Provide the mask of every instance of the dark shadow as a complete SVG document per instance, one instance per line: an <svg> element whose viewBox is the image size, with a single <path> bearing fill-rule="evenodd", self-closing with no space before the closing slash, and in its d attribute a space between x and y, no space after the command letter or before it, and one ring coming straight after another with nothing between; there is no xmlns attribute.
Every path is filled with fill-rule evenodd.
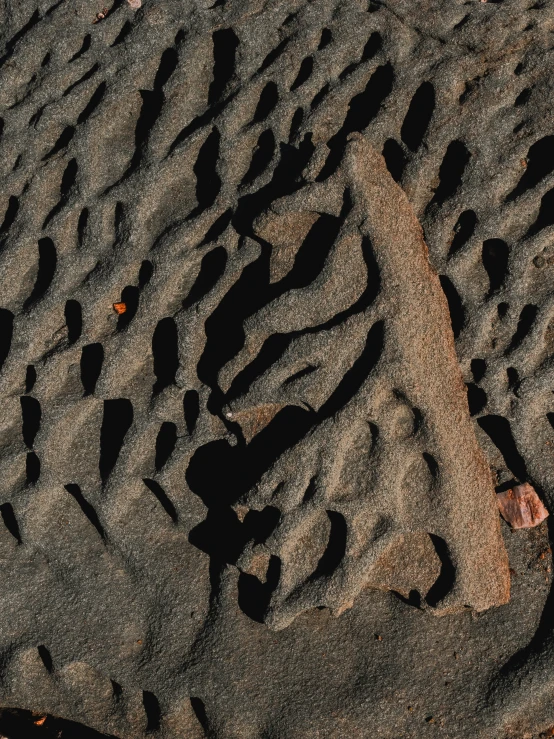
<svg viewBox="0 0 554 739"><path fill-rule="evenodd" d="M105 534L95 509L84 497L79 486L75 484L69 484L65 486L66 491L75 499L85 516L94 527L102 539L105 540Z"/></svg>
<svg viewBox="0 0 554 739"><path fill-rule="evenodd" d="M106 735L79 723L50 715L46 715L21 709L9 708L1 708L0 713L0 733L8 739L118 739L112 735ZM36 720L45 718L44 724L36 725Z"/></svg>
<svg viewBox="0 0 554 739"><path fill-rule="evenodd" d="M121 302L125 303L126 308L125 312L119 315L117 321L117 331L119 332L125 330L135 316L138 309L140 294L139 288L135 286L127 286L122 290L121 297Z"/></svg>
<svg viewBox="0 0 554 739"><path fill-rule="evenodd" d="M347 114L341 128L328 142L330 152L323 168L317 177L317 181L324 181L335 172L341 160L350 133L363 131L377 115L383 103L393 89L394 74L392 66L388 63L377 68L371 77L364 90L353 98L350 102Z"/></svg>
<svg viewBox="0 0 554 739"><path fill-rule="evenodd" d="M68 340L70 344L74 343L80 338L82 331L82 311L81 304L75 300L68 300L66 303L64 312L68 334Z"/></svg>
<svg viewBox="0 0 554 739"><path fill-rule="evenodd" d="M414 94L401 128L401 136L402 140L410 150L415 152L419 147L423 141L426 132L432 117L435 105L435 94L433 85L429 82L423 82Z"/></svg>
<svg viewBox="0 0 554 739"><path fill-rule="evenodd" d="M133 407L129 399L104 400L104 410L100 436L100 452L99 469L102 482L106 482L116 463L126 435L133 421Z"/></svg>
<svg viewBox="0 0 554 739"><path fill-rule="evenodd" d="M23 306L25 310L42 298L50 286L55 274L57 262L57 255L55 246L53 242L50 238L41 238L38 243L39 260L38 265L38 271L34 286L30 296L25 302Z"/></svg>
<svg viewBox="0 0 554 739"><path fill-rule="evenodd" d="M106 83L102 82L98 87L85 107L78 117L77 122L78 125L86 122L88 119L96 109L102 100L106 91Z"/></svg>
<svg viewBox="0 0 554 739"><path fill-rule="evenodd" d="M34 439L40 427L41 417L41 407L39 401L35 398L28 396L21 396L20 401L22 413L22 433L24 442L29 449L33 449Z"/></svg>
<svg viewBox="0 0 554 739"><path fill-rule="evenodd" d="M40 476L40 471L41 467L39 459L35 452L28 452L26 458L26 480L27 484L35 484L38 480Z"/></svg>
<svg viewBox="0 0 554 739"><path fill-rule="evenodd" d="M388 170L395 181L400 183L406 163L406 157L402 148L395 139L387 139L384 145L382 153Z"/></svg>
<svg viewBox="0 0 554 739"><path fill-rule="evenodd" d="M2 368L4 363L8 356L10 351L13 333L13 327L14 315L8 310L4 309L0 309L0 371Z"/></svg>
<svg viewBox="0 0 554 739"><path fill-rule="evenodd" d="M149 282L153 274L153 270L154 270L152 262L144 259L141 264L139 271L138 280L138 285L139 289L143 289Z"/></svg>
<svg viewBox="0 0 554 739"><path fill-rule="evenodd" d="M448 277L444 275L439 275L440 283L447 300L454 337L458 337L465 323L465 310L459 294L453 284Z"/></svg>
<svg viewBox="0 0 554 739"><path fill-rule="evenodd" d="M301 64L298 74L290 88L291 92L297 89L307 81L310 77L313 71L313 56L309 56L304 58Z"/></svg>
<svg viewBox="0 0 554 739"><path fill-rule="evenodd" d="M196 177L196 197L198 205L187 217L190 219L196 216L213 205L221 188L221 180L217 172L217 166L219 155L220 135L218 129L214 127L204 143L202 144L196 161L193 167L193 170Z"/></svg>
<svg viewBox="0 0 554 739"><path fill-rule="evenodd" d="M261 93L252 121L252 123L257 123L266 119L277 105L278 101L278 92L277 85L271 81L266 84Z"/></svg>
<svg viewBox="0 0 554 739"><path fill-rule="evenodd" d="M177 523L178 515L175 507L163 489L158 483L151 479L147 478L142 480L157 499L167 514L172 519L173 523Z"/></svg>
<svg viewBox="0 0 554 739"><path fill-rule="evenodd" d="M329 577L338 568L344 557L346 551L347 535L347 526L346 521L343 515L335 511L328 510L326 512L331 524L328 542L325 550L318 563L316 568L310 578L310 580L315 580L322 577Z"/></svg>
<svg viewBox="0 0 554 739"><path fill-rule="evenodd" d="M530 228L527 235L531 236L537 233L541 230L554 224L554 188L544 194L541 199L541 203L538 216L534 224Z"/></svg>
<svg viewBox="0 0 554 739"><path fill-rule="evenodd" d="M101 372L104 356L103 344L97 343L84 346L82 350L80 366L81 380L85 396L90 395L94 393L95 387Z"/></svg>
<svg viewBox="0 0 554 739"><path fill-rule="evenodd" d="M27 393L31 392L33 388L36 381L36 376L37 378L36 371L34 365L28 365L26 370L25 391Z"/></svg>
<svg viewBox="0 0 554 739"><path fill-rule="evenodd" d="M487 403L487 396L484 390L473 383L466 383L467 391L467 396L470 415L473 416L483 411Z"/></svg>
<svg viewBox="0 0 554 739"><path fill-rule="evenodd" d="M183 407L185 422L189 435L193 434L198 420L200 411L199 396L198 392L194 390L188 390L183 397Z"/></svg>
<svg viewBox="0 0 554 739"><path fill-rule="evenodd" d="M554 136L546 136L534 143L529 149L527 156L527 166L517 185L507 197L506 200L511 201L530 189L534 188L542 179L554 171Z"/></svg>
<svg viewBox="0 0 554 739"><path fill-rule="evenodd" d="M473 235L477 222L477 214L472 210L467 210L461 213L454 228L454 236L451 243L448 256L450 257L458 252L469 240Z"/></svg>
<svg viewBox="0 0 554 739"><path fill-rule="evenodd" d="M153 394L159 393L166 387L175 383L176 374L179 366L178 339L177 327L173 318L167 317L159 321L155 330L152 341L152 348L154 364L154 370L157 380L153 387Z"/></svg>
<svg viewBox="0 0 554 739"><path fill-rule="evenodd" d="M440 183L430 204L435 204L440 205L453 195L461 184L463 175L470 158L470 154L463 142L456 140L449 144L446 151L439 170L439 177Z"/></svg>
<svg viewBox="0 0 554 739"><path fill-rule="evenodd" d="M91 34L86 34L83 39L82 45L78 51L73 55L69 61L70 63L80 58L83 54L87 52L90 47L91 43Z"/></svg>
<svg viewBox="0 0 554 739"><path fill-rule="evenodd" d="M432 607L437 607L453 588L455 580L455 568L451 559L447 543L440 537L433 534L429 534L437 555L441 562L441 568L439 576L428 592L425 598L428 605Z"/></svg>
<svg viewBox="0 0 554 739"><path fill-rule="evenodd" d="M238 604L243 613L256 622L262 623L270 602L271 596L279 581L281 568L281 563L279 558L275 556L271 556L269 563L265 582L261 582L256 576L247 573L241 572L238 581Z"/></svg>
<svg viewBox="0 0 554 739"><path fill-rule="evenodd" d="M509 346L505 353L506 355L510 353L518 347L519 347L531 330L537 316L539 310L537 306L528 303L521 311L516 331L513 336Z"/></svg>
<svg viewBox="0 0 554 739"><path fill-rule="evenodd" d="M171 456L175 448L177 440L177 428L175 424L171 422L163 422L156 440L156 444L155 465L156 471L160 471L169 459Z"/></svg>
<svg viewBox="0 0 554 739"><path fill-rule="evenodd" d="M143 691L143 704L147 719L146 733L158 731L160 727L161 711L158 700L152 692L148 691Z"/></svg>
<svg viewBox="0 0 554 739"><path fill-rule="evenodd" d="M19 198L14 195L10 196L2 224L0 228L0 234L6 233L14 222L18 212L19 208Z"/></svg>
<svg viewBox="0 0 554 739"><path fill-rule="evenodd" d="M482 254L482 261L489 278L490 285L489 296L502 287L507 276L508 272L509 249L506 243L499 239L489 239L483 243Z"/></svg>
<svg viewBox="0 0 554 739"><path fill-rule="evenodd" d="M213 77L208 94L208 105L211 105L219 101L224 94L228 85L235 75L235 63L236 53L239 43L239 39L231 28L214 31L212 38L213 42L213 57L214 61L213 72Z"/></svg>
<svg viewBox="0 0 554 739"><path fill-rule="evenodd" d="M526 481L528 476L526 466L523 458L520 454L515 443L508 420L501 416L495 415L488 415L477 419L479 426L484 430L501 453L507 467L514 476L521 482Z"/></svg>
<svg viewBox="0 0 554 739"><path fill-rule="evenodd" d="M272 161L275 151L276 146L274 134L271 129L267 129L259 135L257 144L253 152L251 162L248 170L240 182L240 187L244 187L252 182L265 171Z"/></svg>
<svg viewBox="0 0 554 739"><path fill-rule="evenodd" d="M58 138L51 150L45 154L42 160L45 161L47 160L63 149L67 147L71 141L74 135L76 130L74 126L66 126Z"/></svg>
<svg viewBox="0 0 554 739"><path fill-rule="evenodd" d="M209 293L211 289L215 286L223 274L227 263L227 254L226 250L223 246L219 246L206 253L202 259L199 273L194 283L187 296L183 301L182 305L185 310L198 302Z"/></svg>
<svg viewBox="0 0 554 739"><path fill-rule="evenodd" d="M18 544L22 543L19 526L14 512L13 507L10 503L5 503L0 506L0 511L4 525L9 532L17 542Z"/></svg>

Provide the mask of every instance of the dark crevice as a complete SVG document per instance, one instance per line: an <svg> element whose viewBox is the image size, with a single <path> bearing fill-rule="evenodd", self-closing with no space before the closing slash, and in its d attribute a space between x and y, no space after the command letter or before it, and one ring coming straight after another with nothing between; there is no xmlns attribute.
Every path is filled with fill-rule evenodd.
<svg viewBox="0 0 554 739"><path fill-rule="evenodd" d="M196 697L190 697L190 701L192 709L200 724L203 729L206 733L206 736L209 736L209 725L206 712L204 703L200 698Z"/></svg>
<svg viewBox="0 0 554 739"><path fill-rule="evenodd" d="M253 152L251 162L248 170L241 181L240 186L242 187L251 183L266 170L271 162L275 152L276 146L275 138L271 129L267 129L259 136L257 144Z"/></svg>
<svg viewBox="0 0 554 739"><path fill-rule="evenodd" d="M82 351L80 364L81 380L83 387L85 396L90 395L94 393L95 387L101 372L104 356L103 346L99 343L93 343L83 347Z"/></svg>
<svg viewBox="0 0 554 739"><path fill-rule="evenodd" d="M218 102L223 95L228 85L234 76L235 72L235 65L236 53L239 43L239 39L231 28L218 30L214 32L212 37L213 41L213 57L214 61L213 74L213 79L210 85L208 96L208 106Z"/></svg>
<svg viewBox="0 0 554 739"><path fill-rule="evenodd" d="M156 440L155 467L157 471L161 470L171 456L175 448L177 440L177 428L175 424L171 422L164 422L161 427Z"/></svg>
<svg viewBox="0 0 554 739"><path fill-rule="evenodd" d="M124 41L130 33L133 27L130 21L126 21L123 25L118 35L112 44L112 48L116 46Z"/></svg>
<svg viewBox="0 0 554 739"><path fill-rule="evenodd" d="M75 88L89 79L95 74L99 67L99 63L96 63L80 78L66 89L63 94L64 97L68 95Z"/></svg>
<svg viewBox="0 0 554 739"><path fill-rule="evenodd" d="M2 224L0 228L0 234L6 233L13 224L17 215L19 208L19 198L15 196L10 196L7 207Z"/></svg>
<svg viewBox="0 0 554 739"><path fill-rule="evenodd" d="M125 399L104 400L104 409L100 437L100 454L99 467L101 479L105 483L117 462L125 437L133 421L133 407L130 400Z"/></svg>
<svg viewBox="0 0 554 739"><path fill-rule="evenodd" d="M489 278L490 285L489 296L502 287L507 276L508 272L509 249L507 244L503 241L499 239L491 239L483 242L482 255L482 261Z"/></svg>
<svg viewBox="0 0 554 739"><path fill-rule="evenodd" d="M266 119L278 103L278 90L277 85L271 81L266 84L261 93L253 118L252 123L260 122Z"/></svg>
<svg viewBox="0 0 554 739"><path fill-rule="evenodd" d="M544 228L545 228L554 224L554 188L544 194L541 199L541 203L538 216L534 224L530 228L527 235L531 236L537 233Z"/></svg>
<svg viewBox="0 0 554 739"><path fill-rule="evenodd" d="M205 246L207 244L217 240L225 231L230 223L233 215L232 209L227 209L222 215L217 218L207 232L205 237L199 245L199 247Z"/></svg>
<svg viewBox="0 0 554 739"><path fill-rule="evenodd" d="M506 371L507 375L508 384L508 388L512 391L517 394L518 389L520 384L520 380L518 371L513 367L508 367Z"/></svg>
<svg viewBox="0 0 554 739"><path fill-rule="evenodd" d="M190 390L185 393L183 400L183 407L185 422L189 436L194 433L199 416L200 411L199 396L198 392L194 390Z"/></svg>
<svg viewBox="0 0 554 739"><path fill-rule="evenodd" d="M538 307L529 303L521 311L516 331L513 336L510 344L505 353L508 354L520 346L524 339L529 334L538 314Z"/></svg>
<svg viewBox="0 0 554 739"><path fill-rule="evenodd" d="M477 222L477 218L476 213L472 210L467 210L461 213L454 228L454 236L449 249L449 256L451 256L458 252L469 240L473 235Z"/></svg>
<svg viewBox="0 0 554 739"><path fill-rule="evenodd" d="M76 60L89 50L91 43L91 34L86 34L83 39L82 45L78 51L73 55L69 61L70 63Z"/></svg>
<svg viewBox="0 0 554 739"><path fill-rule="evenodd" d="M18 544L22 543L19 526L14 512L13 507L10 503L5 503L0 506L0 511L4 525L9 532L17 542Z"/></svg>
<svg viewBox="0 0 554 739"><path fill-rule="evenodd" d="M0 713L0 733L10 739L118 739L112 735L106 735L84 725L70 720L47 714L40 714L27 710L12 708L1 708ZM39 718L45 721L40 724L36 724Z"/></svg>
<svg viewBox="0 0 554 739"><path fill-rule="evenodd" d="M435 204L440 205L453 195L462 183L462 178L470 158L470 154L463 142L456 140L449 144L445 153L443 160L439 169L439 177L440 183L436 190L433 198L430 204Z"/></svg>
<svg viewBox="0 0 554 739"><path fill-rule="evenodd" d="M467 396L470 415L474 416L481 412L485 407L487 403L487 396L484 390L473 383L467 383Z"/></svg>
<svg viewBox="0 0 554 739"><path fill-rule="evenodd" d="M395 181L400 183L406 163L406 157L402 148L396 140L392 139L388 139L384 145L382 153L388 170Z"/></svg>
<svg viewBox="0 0 554 739"><path fill-rule="evenodd" d="M6 44L6 52L0 59L0 68L4 63L10 57L12 52L19 40L37 24L40 18L40 14L37 9L32 15L29 20Z"/></svg>
<svg viewBox="0 0 554 739"><path fill-rule="evenodd" d="M329 92L330 88L330 84L326 83L316 94L313 98L310 104L310 108L313 110L319 106L322 102Z"/></svg>
<svg viewBox="0 0 554 739"><path fill-rule="evenodd" d="M35 437L39 430L41 421L41 407L39 401L35 398L28 396L21 396L20 401L22 413L22 433L24 442L29 449L33 448Z"/></svg>
<svg viewBox="0 0 554 739"><path fill-rule="evenodd" d="M533 188L545 177L554 171L554 136L546 136L534 143L529 149L527 156L527 165L525 171L522 176L517 185L507 197L507 201L511 201L527 191Z"/></svg>
<svg viewBox="0 0 554 739"><path fill-rule="evenodd" d="M103 99L106 89L106 83L102 82L98 87L85 107L78 117L77 121L77 125L85 123Z"/></svg>
<svg viewBox="0 0 554 739"><path fill-rule="evenodd" d="M43 645L39 645L37 648L39 656L46 669L49 673L53 673L53 661L50 653L48 649Z"/></svg>
<svg viewBox="0 0 554 739"><path fill-rule="evenodd" d="M152 341L152 348L154 363L154 370L157 380L153 388L153 393L156 394L162 391L166 387L175 383L176 374L179 366L178 339L177 327L174 319L170 317L166 317L157 324Z"/></svg>
<svg viewBox="0 0 554 739"><path fill-rule="evenodd" d="M348 111L341 129L327 142L330 150L326 163L317 178L318 181L323 181L335 172L340 162L348 138L351 133L363 131L377 115L384 101L392 91L394 74L392 66L388 63L377 68L368 82L364 90L350 101Z"/></svg>
<svg viewBox="0 0 554 739"><path fill-rule="evenodd" d="M60 200L54 207L46 217L43 226L44 229L48 224L61 210L66 204L68 202L72 189L76 182L78 171L78 167L76 159L74 158L69 161L63 174L60 186Z"/></svg>
<svg viewBox="0 0 554 739"><path fill-rule="evenodd" d="M215 201L221 189L221 180L217 172L217 165L219 157L220 141L220 133L215 126L201 147L196 161L193 170L196 177L196 196L198 205L188 216L189 219L195 217L205 210L211 207Z"/></svg>
<svg viewBox="0 0 554 739"><path fill-rule="evenodd" d="M128 326L137 313L139 303L140 291L138 287L134 286L127 286L122 290L121 297L121 302L125 303L126 308L125 312L119 315L117 321L117 331L122 331Z"/></svg>
<svg viewBox="0 0 554 739"><path fill-rule="evenodd" d="M453 284L448 277L444 275L440 275L440 283L447 300L454 337L458 337L465 323L465 310L459 294Z"/></svg>
<svg viewBox="0 0 554 739"><path fill-rule="evenodd" d="M522 482L527 480L527 472L525 463L516 446L512 433L509 422L506 418L496 415L489 415L481 417L477 420L480 427L484 430L501 453L507 467L514 476Z"/></svg>
<svg viewBox="0 0 554 739"><path fill-rule="evenodd" d="M256 576L247 573L241 572L238 581L238 604L243 613L256 622L262 623L270 601L271 596L279 581L281 568L281 563L279 558L273 555L270 558L265 582L262 583Z"/></svg>
<svg viewBox="0 0 554 739"><path fill-rule="evenodd" d="M75 126L66 126L62 132L54 145L51 150L44 155L43 161L47 160L63 149L67 147L71 141L75 133Z"/></svg>
<svg viewBox="0 0 554 739"><path fill-rule="evenodd" d="M165 511L174 523L177 523L178 515L174 506L161 486L153 480L146 478L143 481L148 488L155 496Z"/></svg>
<svg viewBox="0 0 554 739"><path fill-rule="evenodd" d="M531 88L525 88L517 97L514 103L514 107L520 107L525 105L529 100L531 96L532 90Z"/></svg>
<svg viewBox="0 0 554 739"><path fill-rule="evenodd" d="M11 346L13 334L13 327L14 317L13 313L6 309L0 309L0 370L1 370L9 354Z"/></svg>
<svg viewBox="0 0 554 739"><path fill-rule="evenodd" d="M31 392L33 388L36 381L36 376L37 378L36 371L34 365L28 365L26 371L25 388L25 392L27 393Z"/></svg>
<svg viewBox="0 0 554 739"><path fill-rule="evenodd" d="M64 312L68 334L68 340L70 344L74 343L80 338L82 331L82 311L81 304L75 300L68 300L66 303Z"/></svg>
<svg viewBox="0 0 554 739"><path fill-rule="evenodd" d="M323 49L330 44L333 40L332 31L328 28L324 28L322 31L320 41L318 47L318 51Z"/></svg>
<svg viewBox="0 0 554 739"><path fill-rule="evenodd" d="M433 86L430 82L423 82L417 90L412 99L401 129L401 137L403 142L407 145L409 149L415 152L419 147L423 141L426 132L432 117L435 105L435 94Z"/></svg>
<svg viewBox="0 0 554 739"><path fill-rule="evenodd" d="M327 510L326 512L331 524L328 542L325 551L320 559L314 572L310 577L311 581L322 577L329 577L339 566L344 557L346 551L347 535L347 526L346 521L343 515L335 511Z"/></svg>
<svg viewBox="0 0 554 739"><path fill-rule="evenodd" d="M161 90L169 80L176 68L178 63L178 53L175 48L169 47L162 54L155 78L153 88L155 90Z"/></svg>
<svg viewBox="0 0 554 739"><path fill-rule="evenodd" d="M297 76L290 88L291 92L297 89L302 85L309 79L312 74L313 70L313 57L308 55L302 62Z"/></svg>
<svg viewBox="0 0 554 739"><path fill-rule="evenodd" d="M485 359L476 358L471 360L471 371L473 375L474 380L476 383L480 382L486 373L487 365Z"/></svg>
<svg viewBox="0 0 554 739"><path fill-rule="evenodd" d="M89 214L88 208L83 208L81 212L79 217L77 229L78 237L78 245L80 249L83 246L85 239L86 232Z"/></svg>
<svg viewBox="0 0 554 739"><path fill-rule="evenodd" d="M263 61L257 74L260 74L271 66L284 52L289 45L290 39L285 38L276 48L269 52Z"/></svg>
<svg viewBox="0 0 554 739"><path fill-rule="evenodd" d="M50 238L44 238L39 240L38 245L39 258L38 267L38 271L34 286L31 294L24 304L24 309L27 309L43 297L51 284L55 274L57 262L57 254L55 246L53 242Z"/></svg>
<svg viewBox="0 0 554 739"><path fill-rule="evenodd" d="M138 285L139 289L143 289L149 282L153 274L153 264L148 260L144 260L141 264L139 271L138 280Z"/></svg>
<svg viewBox="0 0 554 739"><path fill-rule="evenodd" d="M433 608L437 606L447 596L454 586L456 572L450 556L448 545L441 537L433 534L429 534L435 549L437 555L441 563L441 568L439 576L428 592L425 598L426 602Z"/></svg>
<svg viewBox="0 0 554 739"><path fill-rule="evenodd" d="M35 452L28 452L26 458L26 480L28 484L33 484L37 482L40 476L40 471L41 467L39 458Z"/></svg>
<svg viewBox="0 0 554 739"><path fill-rule="evenodd" d="M304 116L304 112L302 107L298 107L295 111L292 119L289 134L289 142L293 141L299 132L300 127L303 121Z"/></svg>
<svg viewBox="0 0 554 739"><path fill-rule="evenodd" d="M105 534L95 509L86 499L83 495L79 486L75 484L69 484L65 486L66 491L73 497L80 507L85 516L97 531L102 539L105 539Z"/></svg>
<svg viewBox="0 0 554 739"><path fill-rule="evenodd" d="M158 700L152 692L148 691L143 691L143 704L147 719L146 733L158 731L160 727L161 711Z"/></svg>
<svg viewBox="0 0 554 739"><path fill-rule="evenodd" d="M227 261L227 253L224 247L218 246L203 256L200 271L194 283L182 305L185 310L193 305L198 302L209 293L223 275Z"/></svg>

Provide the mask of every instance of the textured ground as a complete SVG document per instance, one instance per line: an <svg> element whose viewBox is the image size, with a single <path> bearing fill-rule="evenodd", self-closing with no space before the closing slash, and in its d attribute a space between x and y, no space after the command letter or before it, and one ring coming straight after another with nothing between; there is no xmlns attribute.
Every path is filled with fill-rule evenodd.
<svg viewBox="0 0 554 739"><path fill-rule="evenodd" d="M550 518L535 529L512 532L497 516L493 493L527 480L554 512L554 124L554 1L519 0L145 0L137 11L124 0L0 0L0 617L0 734L17 737L91 736L242 739L428 738L537 739L554 735L554 607ZM119 317L111 306L119 301L128 309Z"/></svg>

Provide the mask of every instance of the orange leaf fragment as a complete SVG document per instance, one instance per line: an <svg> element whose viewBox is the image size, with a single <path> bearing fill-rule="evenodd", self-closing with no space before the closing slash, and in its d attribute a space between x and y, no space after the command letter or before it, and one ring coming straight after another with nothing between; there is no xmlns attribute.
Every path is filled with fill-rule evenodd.
<svg viewBox="0 0 554 739"><path fill-rule="evenodd" d="M118 302L113 304L113 307L115 311L118 315L120 315L126 312L127 308L126 303L124 302Z"/></svg>
<svg viewBox="0 0 554 739"><path fill-rule="evenodd" d="M497 495L497 502L502 516L510 525L514 529L527 528L534 527L541 523L549 514L547 510L534 489L528 482L515 486L511 489Z"/></svg>
<svg viewBox="0 0 554 739"><path fill-rule="evenodd" d="M44 716L34 721L34 724L38 726L42 726L45 722L47 718L47 716Z"/></svg>

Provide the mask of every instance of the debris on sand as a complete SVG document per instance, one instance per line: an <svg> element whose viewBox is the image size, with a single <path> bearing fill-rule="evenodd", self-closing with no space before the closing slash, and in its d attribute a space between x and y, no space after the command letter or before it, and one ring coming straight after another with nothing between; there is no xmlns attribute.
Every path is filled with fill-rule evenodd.
<svg viewBox="0 0 554 739"><path fill-rule="evenodd" d="M534 488L528 483L524 483L497 495L497 500L501 515L510 525L513 529L528 528L535 527L548 517L549 513L538 496Z"/></svg>

